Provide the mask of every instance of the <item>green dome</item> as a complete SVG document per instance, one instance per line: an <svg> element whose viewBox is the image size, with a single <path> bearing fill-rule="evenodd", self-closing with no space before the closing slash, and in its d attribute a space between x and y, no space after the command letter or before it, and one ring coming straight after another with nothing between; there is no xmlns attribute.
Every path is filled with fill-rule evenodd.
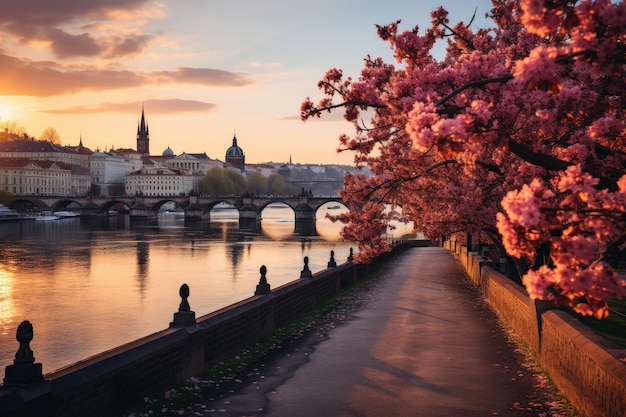
<svg viewBox="0 0 626 417"><path fill-rule="evenodd" d="M242 149L237 144L237 138L235 137L234 136L232 146L228 148L226 152L226 156L244 156L244 153Z"/></svg>

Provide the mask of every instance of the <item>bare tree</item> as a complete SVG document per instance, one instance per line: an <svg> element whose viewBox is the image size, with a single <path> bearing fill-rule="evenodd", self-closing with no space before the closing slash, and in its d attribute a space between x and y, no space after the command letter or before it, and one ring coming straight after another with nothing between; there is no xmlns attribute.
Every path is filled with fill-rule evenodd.
<svg viewBox="0 0 626 417"><path fill-rule="evenodd" d="M61 138L56 128L52 127L46 127L41 134L39 139L43 141L48 141L55 144L60 144L61 142Z"/></svg>
<svg viewBox="0 0 626 417"><path fill-rule="evenodd" d="M20 125L17 121L13 120L5 120L0 122L0 131L7 134L7 140L9 136L23 136L26 134L26 130L24 126Z"/></svg>

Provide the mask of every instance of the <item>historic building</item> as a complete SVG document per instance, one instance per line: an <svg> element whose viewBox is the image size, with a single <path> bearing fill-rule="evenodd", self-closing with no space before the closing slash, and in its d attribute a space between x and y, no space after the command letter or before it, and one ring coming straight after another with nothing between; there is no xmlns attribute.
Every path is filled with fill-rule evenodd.
<svg viewBox="0 0 626 417"><path fill-rule="evenodd" d="M236 136L233 136L232 146L228 148L226 152L225 159L226 167L230 167L239 169L244 172L245 168L245 155L241 147L238 146Z"/></svg>
<svg viewBox="0 0 626 417"><path fill-rule="evenodd" d="M89 154L45 141L40 141L20 139L3 142L0 142L0 189L19 195L83 196L89 193L91 185L91 179L89 173Z"/></svg>
<svg viewBox="0 0 626 417"><path fill-rule="evenodd" d="M26 137L10 140L6 131L0 146L0 189L19 195L56 195L78 196L91 194L98 196L132 195L175 196L195 191L200 180L211 168L216 166L240 170L243 175L260 170L266 177L275 172L275 168L265 164L245 165L245 153L237 143L237 137L233 136L232 145L227 149L225 162L210 158L206 153L183 153L178 155L168 146L161 155L150 155L149 130L143 106L137 129L136 149L121 148L94 152L83 145L82 135L78 146L61 146L45 141L35 141Z"/></svg>
<svg viewBox="0 0 626 417"><path fill-rule="evenodd" d="M205 153L188 153L184 152L179 155L175 155L174 151L168 146L168 148L164 150L161 156L152 156L142 158L145 160L151 160L153 163L162 165L169 168L176 169L185 170L195 175L203 175L211 168L215 166L223 167L222 161L212 159Z"/></svg>
<svg viewBox="0 0 626 417"><path fill-rule="evenodd" d="M145 120L144 109L142 106L141 120L138 125L137 134L137 152L141 154L148 155L150 154L149 147L149 129L147 124Z"/></svg>
<svg viewBox="0 0 626 417"><path fill-rule="evenodd" d="M68 164L59 161L39 160L24 158L0 158L0 189L16 195L76 196L83 196L88 194L91 188L91 180L89 169L81 166Z"/></svg>
<svg viewBox="0 0 626 417"><path fill-rule="evenodd" d="M125 185L126 193L130 195L157 196L177 196L189 194L190 191L195 190L197 181L200 177L191 174L183 170L171 169L160 166L148 166L144 165L140 170L127 174L125 178Z"/></svg>
<svg viewBox="0 0 626 417"><path fill-rule="evenodd" d="M131 158L128 158L125 154L113 150L108 152L97 151L91 154L91 172L92 194L98 196L113 196L125 194L125 178L126 174L140 168L140 160L135 161Z"/></svg>
<svg viewBox="0 0 626 417"><path fill-rule="evenodd" d="M47 141L25 140L22 139L4 142L0 142L0 158L11 158L56 161L71 165L76 165L89 168L89 159L90 155L87 153L82 153L64 146L57 145Z"/></svg>

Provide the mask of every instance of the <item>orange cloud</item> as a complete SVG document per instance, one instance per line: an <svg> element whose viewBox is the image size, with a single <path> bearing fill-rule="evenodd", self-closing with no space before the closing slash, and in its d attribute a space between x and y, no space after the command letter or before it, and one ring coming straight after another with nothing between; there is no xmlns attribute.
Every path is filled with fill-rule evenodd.
<svg viewBox="0 0 626 417"><path fill-rule="evenodd" d="M138 16L155 18L160 16L159 4L152 0L66 0L60 1L38 0L14 1L3 4L0 16L0 30L20 44L29 45L47 45L50 51L59 58L82 57L93 57L97 56L108 58L139 53L145 49L152 36L133 33L119 33L114 36L101 34L100 30L108 26L102 22L114 22L121 19L136 21ZM149 12L154 9L158 12ZM138 28L136 23L133 27Z"/></svg>
<svg viewBox="0 0 626 417"><path fill-rule="evenodd" d="M191 84L212 87L242 87L254 84L254 80L246 74L207 68L196 68L182 67L167 71L157 71L137 72L128 70L103 69L92 67L76 68L48 61L36 61L0 54L0 95L20 95L42 97L90 91L98 91L133 88L154 84Z"/></svg>
<svg viewBox="0 0 626 417"><path fill-rule="evenodd" d="M59 114L78 114L101 113L109 112L110 113L125 113L136 114L138 108L144 106L150 109L150 114L160 114L191 113L196 112L207 113L213 110L216 106L215 104L191 100L173 99L152 99L140 102L113 103L109 102L102 103L96 106L77 106L66 108L41 110L46 113Z"/></svg>

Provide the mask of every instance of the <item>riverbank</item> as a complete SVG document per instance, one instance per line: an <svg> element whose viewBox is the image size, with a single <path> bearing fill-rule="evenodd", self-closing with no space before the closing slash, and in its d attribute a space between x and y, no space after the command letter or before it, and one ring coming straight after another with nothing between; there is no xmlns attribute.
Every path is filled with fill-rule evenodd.
<svg viewBox="0 0 626 417"><path fill-rule="evenodd" d="M7 410L5 416L23 416L26 409L33 415L46 415L52 417L69 417L89 415L93 417L118 416L134 401L149 392L173 386L178 382L212 368L273 333L275 329L288 325L303 314L314 309L334 296L345 287L366 276L371 268L377 268L378 262L394 255L395 252L382 255L369 265L355 265L349 262L336 266L331 266L319 272L271 289L264 275L259 279L255 295L227 307L197 318L184 308L173 315L172 326L163 330L45 375L45 380L36 376L37 366L12 369L12 377L24 370L29 382L21 378L18 384L12 384L5 376L5 385L0 392L0 409ZM182 307L190 293L181 287Z"/></svg>

